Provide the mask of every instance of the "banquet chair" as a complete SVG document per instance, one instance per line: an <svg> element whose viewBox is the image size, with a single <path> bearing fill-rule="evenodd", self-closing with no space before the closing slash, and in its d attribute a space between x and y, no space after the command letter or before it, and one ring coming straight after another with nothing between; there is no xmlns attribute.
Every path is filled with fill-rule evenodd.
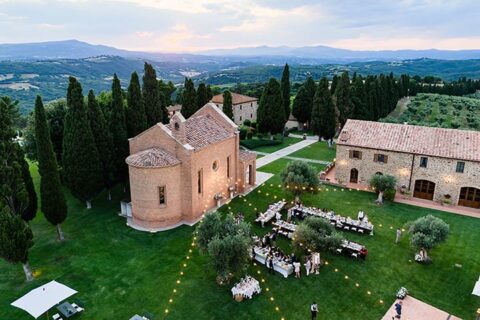
<svg viewBox="0 0 480 320"><path fill-rule="evenodd" d="M52 317L53 320L63 320L59 314L58 313L54 315Z"/></svg>

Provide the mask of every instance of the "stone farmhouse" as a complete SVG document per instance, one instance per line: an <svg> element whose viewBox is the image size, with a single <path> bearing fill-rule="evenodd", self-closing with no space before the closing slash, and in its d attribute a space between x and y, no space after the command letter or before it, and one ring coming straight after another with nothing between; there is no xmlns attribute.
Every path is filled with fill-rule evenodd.
<svg viewBox="0 0 480 320"><path fill-rule="evenodd" d="M256 98L247 96L232 92L232 106L234 118L233 120L237 125L241 125L245 120L256 121L257 119L258 99ZM212 97L211 102L215 103L218 107L223 109L223 94L219 94Z"/></svg>
<svg viewBox="0 0 480 320"><path fill-rule="evenodd" d="M354 184L367 185L370 178L375 174L387 174L394 175L398 180L398 187L410 191L413 197L430 200L441 201L448 199L455 205L476 208L480 208L480 132L409 125L385 123L356 120L348 120L338 137L335 171L337 182L344 184L350 183Z"/></svg>
<svg viewBox="0 0 480 320"><path fill-rule="evenodd" d="M239 149L239 128L213 104L209 102L186 121L179 111L173 115L168 125L159 123L129 140L130 155L126 159L129 169L131 207L128 225L141 230L158 231L169 229L182 224L192 225L200 219L205 212L218 206L224 201L246 191L255 184L256 168L255 170L256 155Z"/></svg>

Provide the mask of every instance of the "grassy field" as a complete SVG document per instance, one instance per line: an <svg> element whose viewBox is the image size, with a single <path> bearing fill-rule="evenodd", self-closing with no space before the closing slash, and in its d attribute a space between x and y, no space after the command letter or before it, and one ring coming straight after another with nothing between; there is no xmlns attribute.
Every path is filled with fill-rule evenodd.
<svg viewBox="0 0 480 320"><path fill-rule="evenodd" d="M462 97L434 94L419 94L412 98L406 107L398 106L396 110L388 117L382 120L387 122L402 123L407 122L411 124L446 128L480 130L480 99L466 97Z"/></svg>
<svg viewBox="0 0 480 320"><path fill-rule="evenodd" d="M318 160L328 161L332 161L336 156L336 150L335 145L330 149L325 141L320 141L322 142L317 142L306 147L289 155L290 156Z"/></svg>
<svg viewBox="0 0 480 320"><path fill-rule="evenodd" d="M363 209L375 225L375 236L345 233L346 238L365 244L370 251L366 263L342 256L321 254L330 263L323 267L319 276L285 279L277 275L268 275L264 266L251 266L248 273L264 280L262 294L240 304L231 299L230 286L218 287L206 257L200 255L194 250L190 254L193 227L181 227L170 231L154 234L135 231L125 225L125 220L117 216L119 201L125 195L119 189L115 190L113 202L107 202L103 193L93 204L93 209L87 210L68 193L69 216L64 224L66 240L63 244L56 241L54 228L40 215L32 222L36 245L31 249L30 261L37 274L36 280L28 284L24 282L21 267L0 261L0 319L32 319L26 313L8 305L29 290L54 279L79 290L75 297L84 302L86 311L79 319L128 319L136 313L150 312L158 319L187 319L193 316L198 319L305 319L309 317L309 306L313 299L320 305L320 319L379 319L394 300L395 291L401 286L406 286L415 297L465 319L471 319L480 303L480 299L470 294L478 275L480 233L480 220L401 204L389 203L380 208L374 203L375 195L370 193L329 188L317 193L301 196L305 204L331 208L342 214L354 216L358 210ZM399 245L394 245L395 229L406 222L426 214L439 216L451 225L451 235L446 243L430 252L434 264L426 266L411 262L414 252L404 237ZM244 212L248 221L253 221L256 208L263 210L271 203L281 198L293 199L279 187L280 179L276 174L270 181L245 197L236 199L221 208L223 212ZM263 167L262 171L277 173L289 162L282 159ZM280 246L290 253L290 243L286 240L278 240ZM253 230L260 235L271 229L254 225ZM36 184L38 180L36 168L32 167ZM165 318L165 308L170 311Z"/></svg>
<svg viewBox="0 0 480 320"><path fill-rule="evenodd" d="M285 137L282 143L278 145L268 146L262 146L255 149L254 151L262 152L267 153L272 153L279 150L294 144L301 141L303 139L299 138L289 137Z"/></svg>

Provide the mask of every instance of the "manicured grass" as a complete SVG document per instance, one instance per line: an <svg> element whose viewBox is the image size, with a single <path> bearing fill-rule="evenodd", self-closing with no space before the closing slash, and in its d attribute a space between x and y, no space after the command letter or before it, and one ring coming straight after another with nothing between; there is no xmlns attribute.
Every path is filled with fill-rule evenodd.
<svg viewBox="0 0 480 320"><path fill-rule="evenodd" d="M85 302L86 312L78 319L129 319L133 314L148 311L154 314L156 319L163 319L165 307L169 309L168 319L227 319L305 319L309 317L309 306L313 299L320 305L320 319L379 319L394 300L395 291L401 286L406 286L415 297L465 319L471 319L480 303L480 299L470 294L478 275L480 233L480 219L472 218L400 204L388 203L381 207L374 204L375 194L337 189L329 187L316 194L304 194L302 199L306 205L331 208L344 215L355 216L359 209L364 210L375 225L375 236L344 233L347 238L365 244L370 251L366 263L346 257L322 253L322 257L329 262L317 276L284 279L277 274L269 276L263 266L249 268L248 273L264 281L262 294L240 304L231 299L230 286L217 286L207 258L194 251L190 254L193 228L186 227L155 234L140 232L125 226L125 220L117 216L118 202L124 195L120 189L115 190L115 196L111 203L105 200L105 194L101 195L91 210L84 209L83 204L68 195L70 214L64 226L67 239L64 244L56 242L54 228L40 216L31 223L36 240L30 255L31 266L41 273L34 282L25 285L21 267L0 261L0 319L32 319L28 314L8 305L30 289L55 279L80 291L75 297ZM446 243L430 252L434 264L426 266L411 262L414 252L404 237L399 245L394 244L395 230L406 222L427 214L437 215L451 225L451 235ZM243 212L249 222L254 220L255 208L263 210L271 203L281 198L292 199L292 195L279 188L280 178L277 174L265 184L245 197L237 198L220 209L224 212ZM263 167L262 171L278 173L288 161L282 159ZM279 245L287 252L291 251L289 241L279 238ZM260 235L272 229L254 225L253 230ZM174 288L173 303L168 303ZM187 265L180 276L184 261ZM38 177L33 166L36 183ZM454 267L457 262L462 268ZM182 281L176 286L177 278Z"/></svg>
<svg viewBox="0 0 480 320"><path fill-rule="evenodd" d="M289 155L293 157L298 157L310 159L328 161L332 161L336 156L336 148L334 144L332 148L329 148L327 142L321 141L322 142L317 142L306 147Z"/></svg>
<svg viewBox="0 0 480 320"><path fill-rule="evenodd" d="M255 149L254 151L262 152L267 153L272 153L279 150L299 142L303 139L290 137L285 137L282 143L277 145L269 146L262 146Z"/></svg>

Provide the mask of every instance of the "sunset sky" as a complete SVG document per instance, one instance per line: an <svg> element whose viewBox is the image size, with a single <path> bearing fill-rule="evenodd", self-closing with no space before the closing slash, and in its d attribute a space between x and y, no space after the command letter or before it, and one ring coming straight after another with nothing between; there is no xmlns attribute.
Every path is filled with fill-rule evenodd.
<svg viewBox="0 0 480 320"><path fill-rule="evenodd" d="M386 0L382 1L360 0L319 1L307 0L268 0L262 1L244 0L29 0L0 0L0 43L36 42L57 40L76 39L96 44L103 44L126 49L164 52L171 51L181 52L207 49L265 45L276 46L284 45L291 46L322 45L360 50L405 49L480 49L480 1L476 0Z"/></svg>

